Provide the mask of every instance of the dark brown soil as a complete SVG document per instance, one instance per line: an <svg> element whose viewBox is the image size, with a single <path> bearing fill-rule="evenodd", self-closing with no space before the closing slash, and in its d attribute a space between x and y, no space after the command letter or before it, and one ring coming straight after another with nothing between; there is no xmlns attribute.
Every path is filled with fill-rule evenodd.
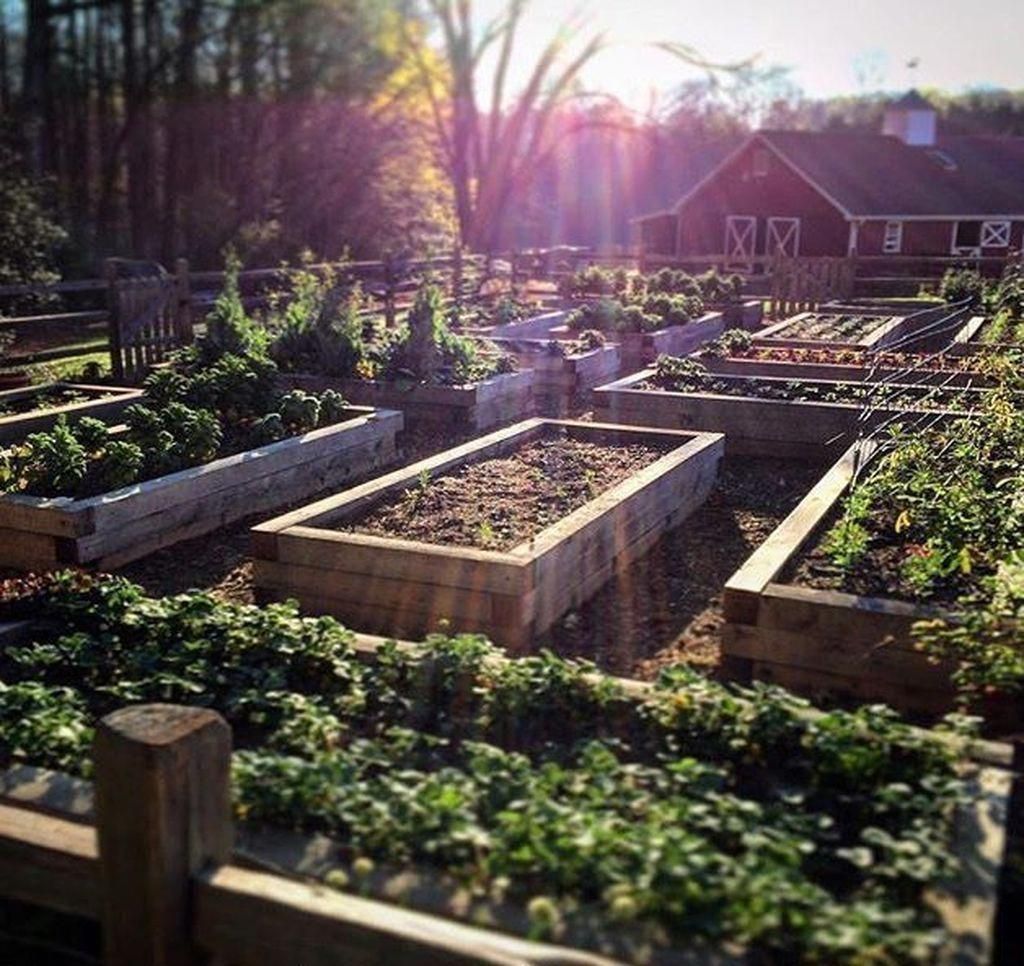
<svg viewBox="0 0 1024 966"><path fill-rule="evenodd" d="M564 618L537 643L563 654L588 658L612 673L651 680L665 666L681 662L713 669L720 661L721 597L723 586L749 555L788 514L825 471L823 467L772 459L734 457L723 460L717 485L704 506L604 588L583 607Z"/></svg>
<svg viewBox="0 0 1024 966"><path fill-rule="evenodd" d="M875 535L865 554L852 567L845 569L838 566L824 549L824 542L831 529L841 519L842 509L838 507L825 521L816 538L782 574L783 580L816 589L835 590L867 597L881 597L939 605L953 605L964 595L980 589L980 578L985 574L980 568L969 575L956 574L945 580L937 582L924 594L906 577L905 562L916 552L924 552L918 545L901 539L895 532L895 523L890 514L880 511L873 513L866 522L867 529Z"/></svg>
<svg viewBox="0 0 1024 966"><path fill-rule="evenodd" d="M379 503L361 518L339 529L388 537L503 551L520 545L663 455L670 446L653 443L599 443L557 434L524 444L508 455L468 464L437 478L426 477L398 495Z"/></svg>

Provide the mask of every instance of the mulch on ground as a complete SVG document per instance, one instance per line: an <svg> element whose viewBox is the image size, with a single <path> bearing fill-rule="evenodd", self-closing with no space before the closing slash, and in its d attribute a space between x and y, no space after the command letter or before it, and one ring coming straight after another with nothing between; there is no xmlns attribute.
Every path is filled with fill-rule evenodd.
<svg viewBox="0 0 1024 966"><path fill-rule="evenodd" d="M719 664L723 587L727 580L794 507L824 472L824 468L783 460L731 457L722 462L718 481L706 504L658 543L649 554L629 567L580 609L568 615L537 643L564 655L584 656L614 674L652 680L663 667L682 662L713 670Z"/></svg>

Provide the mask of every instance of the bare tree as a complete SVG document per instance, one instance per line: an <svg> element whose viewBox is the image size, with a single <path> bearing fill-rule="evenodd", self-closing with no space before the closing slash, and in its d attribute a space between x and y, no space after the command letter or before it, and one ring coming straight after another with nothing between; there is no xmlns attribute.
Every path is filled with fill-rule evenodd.
<svg viewBox="0 0 1024 966"><path fill-rule="evenodd" d="M498 239L514 192L530 182L539 159L549 146L555 114L571 92L583 68L603 47L601 35L590 36L579 49L573 50L578 31L573 24L562 24L536 57L523 91L506 103L509 75L520 25L529 0L510 0L503 15L476 31L472 0L428 0L428 6L440 29L442 60L439 65L426 35L409 30L405 37L413 50L421 82L430 100L436 140L452 185L461 242L474 250L491 251ZM487 105L482 104L479 74L482 59L493 49L497 55Z"/></svg>

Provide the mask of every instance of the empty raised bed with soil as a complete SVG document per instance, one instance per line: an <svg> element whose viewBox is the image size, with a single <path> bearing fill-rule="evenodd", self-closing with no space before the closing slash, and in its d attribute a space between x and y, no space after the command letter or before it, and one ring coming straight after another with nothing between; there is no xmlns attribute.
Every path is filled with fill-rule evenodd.
<svg viewBox="0 0 1024 966"><path fill-rule="evenodd" d="M723 657L746 662L752 676L814 697L888 703L901 711L935 716L954 709L955 692L949 678L954 668L951 662L938 662L916 649L910 637L913 623L937 615L937 608L881 595L865 585L858 594L809 585L823 581L808 578L807 552L836 518L858 466L871 457L871 447L851 447L726 584L724 599ZM886 576L880 571L875 577L880 581Z"/></svg>
<svg viewBox="0 0 1024 966"><path fill-rule="evenodd" d="M527 370L496 375L473 385L426 385L413 381L377 381L306 374L284 374L280 377L283 385L312 392L334 389L355 404L377 408L398 410L403 413L407 426L449 427L482 430L522 419L534 414L533 372Z"/></svg>
<svg viewBox="0 0 1024 966"><path fill-rule="evenodd" d="M579 605L704 502L714 483L724 444L720 436L539 419L525 422L448 451L256 527L253 531L254 583L264 597L298 599L307 610L333 614L357 629L409 637L431 631L446 620L454 630L480 632L509 647L522 649L566 612Z"/></svg>
<svg viewBox="0 0 1024 966"><path fill-rule="evenodd" d="M952 308L942 302L908 314L894 314L846 312L827 307L814 312L805 312L779 322L762 330L755 337L758 343L776 346L866 350L888 348L922 352L941 351L949 346L970 314L968 307Z"/></svg>
<svg viewBox="0 0 1024 966"><path fill-rule="evenodd" d="M186 539L208 533L252 513L270 510L309 496L330 485L339 484L368 469L387 465L395 456L395 437L402 427L401 413L351 406L347 420L297 436L103 494L78 500L67 497L42 498L16 494L0 494L0 566L22 569L48 569L73 563L108 569Z"/></svg>
<svg viewBox="0 0 1024 966"><path fill-rule="evenodd" d="M0 444L8 444L19 441L30 433L49 430L60 416L75 417L86 416L113 423L129 405L140 400L142 390L116 386L100 386L63 382L42 386L34 386L0 392Z"/></svg>
<svg viewBox="0 0 1024 966"><path fill-rule="evenodd" d="M899 404L883 405L867 395L879 387L858 384L805 380L798 385L791 380L721 376L708 380L708 391L675 391L658 388L656 369L650 368L593 390L592 397L596 417L609 422L724 433L729 455L775 456L782 458L817 460L841 453L857 435L908 412L926 410L938 417L947 413L936 400L937 387L902 385L884 391L901 394ZM974 400L981 391L942 389L943 398Z"/></svg>

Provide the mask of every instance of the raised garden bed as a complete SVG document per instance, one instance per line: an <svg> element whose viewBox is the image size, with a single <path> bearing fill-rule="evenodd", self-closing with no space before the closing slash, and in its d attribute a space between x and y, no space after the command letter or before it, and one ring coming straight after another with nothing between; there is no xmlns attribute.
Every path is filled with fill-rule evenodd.
<svg viewBox="0 0 1024 966"><path fill-rule="evenodd" d="M937 387L901 385L884 390L900 394L900 405L885 406L875 401L866 409L870 393L880 388L859 383L841 383L807 380L795 384L793 380L720 376L707 379L708 390L672 391L658 388L659 369L651 367L598 388L592 394L596 417L610 422L724 433L729 455L751 455L813 460L842 452L859 435L910 410L919 409ZM940 390L958 400L972 390ZM928 406L938 415L946 412L936 402Z"/></svg>
<svg viewBox="0 0 1024 966"><path fill-rule="evenodd" d="M941 615L941 608L886 596L857 594L808 586L798 581L797 571L803 553L836 517L856 472L871 460L873 444L855 444L842 456L798 506L725 585L724 600L723 656L744 662L755 679L769 681L816 698L884 702L904 712L936 717L955 708L956 691L950 679L956 664L924 654L911 639L913 623ZM989 702L984 709L990 728L1014 727L1017 717L1009 703Z"/></svg>
<svg viewBox="0 0 1024 966"><path fill-rule="evenodd" d="M434 630L443 619L455 629L485 633L506 646L520 649L650 547L705 500L714 482L724 445L719 435L670 432L564 421L530 420L454 449L256 527L253 532L254 584L266 598L296 598L307 610L333 614L357 628L379 633L413 636ZM611 478L597 466L583 465L575 480L561 474L551 519L540 516L544 505L528 495L525 508L515 509L529 478L525 468L512 472L504 498L513 504L509 516L532 513L536 525L503 550L480 548L500 544L506 518L480 521L478 546L454 546L451 531L430 542L340 530L355 527L383 504L399 500L415 510L421 494L442 480L521 456L529 446L562 438L616 451L628 446L650 449L648 464L605 489ZM474 490L463 512L457 484L449 508L458 523L460 515L472 520L483 498ZM595 494L567 512L561 488L570 493L582 485ZM544 492L544 468L537 467L538 492Z"/></svg>
<svg viewBox="0 0 1024 966"><path fill-rule="evenodd" d="M623 332L616 335L622 350L623 364L627 371L638 366L651 364L661 355L682 356L694 351L703 344L720 336L726 328L724 316L718 312L709 312L700 318L681 326L671 326L652 332Z"/></svg>
<svg viewBox="0 0 1024 966"><path fill-rule="evenodd" d="M706 308L711 312L722 313L726 328L737 328L752 332L758 331L762 328L764 313L764 304L759 298L737 302L718 303L714 302L707 303Z"/></svg>
<svg viewBox="0 0 1024 966"><path fill-rule="evenodd" d="M534 375L531 370L499 374L476 384L463 386L425 385L411 380L390 382L305 374L281 374L282 385L315 392L331 389L338 391L348 400L360 405L402 411L408 426L452 427L462 429L485 430L533 415L535 408L533 393Z"/></svg>
<svg viewBox="0 0 1024 966"><path fill-rule="evenodd" d="M67 564L90 565L105 569L133 560L166 546L211 531L250 514L271 509L296 501L372 468L387 465L395 456L395 437L402 427L402 415L396 412L352 406L344 410L345 421L191 468L91 497L76 499L61 497L44 498L11 493L0 495L0 565L22 569L48 569Z"/></svg>
<svg viewBox="0 0 1024 966"><path fill-rule="evenodd" d="M92 788L83 780L94 721L122 694L144 702L171 699L222 712L236 735L232 789L239 825L235 860L323 881L344 897L353 894L491 928L496 950L503 932L562 945L500 960L605 964L568 946L651 966L698 962L857 963L864 948L881 961L904 962L913 949L932 962L988 963L992 958L996 895L1006 844L1010 749L909 728L878 709L821 714L778 692L750 696L691 674L677 674L654 686L613 679L548 656L506 662L479 641L438 639L420 647L358 638L329 621L299 621L291 612L227 606L200 594L155 601L122 584L76 590L65 585L9 606L37 622L20 628L21 660L5 664L0 702L0 766L15 765L0 781L8 822L12 807L94 821ZM394 928L410 961L448 951L421 919L419 934L396 909ZM366 949L365 922L372 914L377 934L388 910L363 901L330 932L336 943L351 931L355 949ZM38 888L51 866L27 870L9 846L0 856L14 870L0 890ZM452 946L452 955L484 955L488 937L480 933L475 946ZM61 666L46 658L69 639L77 642Z"/></svg>
<svg viewBox="0 0 1024 966"><path fill-rule="evenodd" d="M701 363L713 374L800 380L821 380L835 382L911 382L924 385L965 386L984 387L992 381L969 360L952 352L938 356L928 354L875 352L868 354L846 349L812 348L788 348L754 345L747 349L725 355L698 353Z"/></svg>
<svg viewBox="0 0 1024 966"><path fill-rule="evenodd" d="M1024 345L1024 323L1015 320L994 318L983 315L970 317L957 333L950 348L951 354L964 356L981 355L993 352L1012 350L1020 350Z"/></svg>
<svg viewBox="0 0 1024 966"><path fill-rule="evenodd" d="M756 341L767 345L800 348L805 347L864 350L892 348L907 351L933 352L946 349L970 314L969 307L951 308L944 303L937 303L930 307L907 314L893 314L844 312L823 308L815 312L806 312L781 321L764 329L755 336Z"/></svg>
<svg viewBox="0 0 1024 966"><path fill-rule="evenodd" d="M87 416L110 422L116 421L125 408L140 398L141 390L124 387L91 385L59 382L49 385L28 387L0 392L0 445L19 441L29 434L50 429L60 416L74 417Z"/></svg>
<svg viewBox="0 0 1024 966"><path fill-rule="evenodd" d="M491 339L495 344L515 357L521 369L530 369L533 373L533 393L538 413L542 415L566 415L578 399L589 390L616 377L621 370L621 351L618 345L611 344L589 348L572 342L538 339L515 339L500 337Z"/></svg>

